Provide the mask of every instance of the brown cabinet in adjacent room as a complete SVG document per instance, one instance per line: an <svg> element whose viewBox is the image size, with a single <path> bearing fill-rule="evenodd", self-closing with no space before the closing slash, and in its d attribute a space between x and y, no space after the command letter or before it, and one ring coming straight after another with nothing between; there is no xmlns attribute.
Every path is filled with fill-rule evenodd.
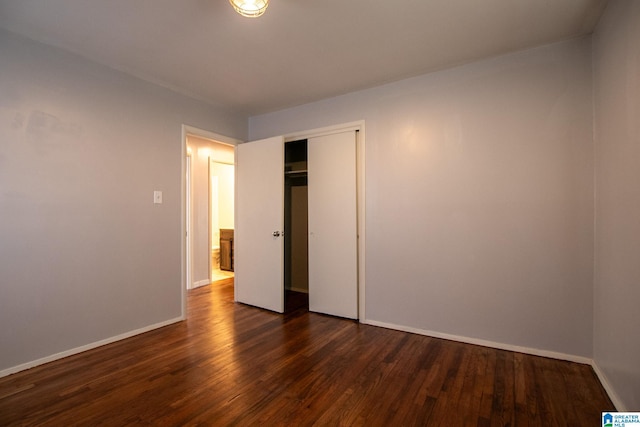
<svg viewBox="0 0 640 427"><path fill-rule="evenodd" d="M234 236L234 229L220 229L220 270L230 271L234 271L234 250L233 246Z"/></svg>

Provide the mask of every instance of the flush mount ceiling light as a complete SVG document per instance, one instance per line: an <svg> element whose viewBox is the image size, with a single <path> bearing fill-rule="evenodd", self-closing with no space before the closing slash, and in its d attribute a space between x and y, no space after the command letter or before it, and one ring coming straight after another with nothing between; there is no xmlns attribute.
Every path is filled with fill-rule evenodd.
<svg viewBox="0 0 640 427"><path fill-rule="evenodd" d="M231 4L238 13L243 16L248 17L258 17L262 15L266 10L268 6L269 0L229 0Z"/></svg>

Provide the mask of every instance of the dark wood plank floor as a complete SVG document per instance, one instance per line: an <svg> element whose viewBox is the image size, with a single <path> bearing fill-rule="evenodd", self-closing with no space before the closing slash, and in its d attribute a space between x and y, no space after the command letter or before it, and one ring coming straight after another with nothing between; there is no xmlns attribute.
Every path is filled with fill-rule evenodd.
<svg viewBox="0 0 640 427"><path fill-rule="evenodd" d="M249 425L484 426L600 426L600 411L615 409L589 366L393 331L294 309L283 316L232 302L232 280L190 291L189 320L0 379L0 425L95 426L147 425L168 426L197 425Z"/></svg>

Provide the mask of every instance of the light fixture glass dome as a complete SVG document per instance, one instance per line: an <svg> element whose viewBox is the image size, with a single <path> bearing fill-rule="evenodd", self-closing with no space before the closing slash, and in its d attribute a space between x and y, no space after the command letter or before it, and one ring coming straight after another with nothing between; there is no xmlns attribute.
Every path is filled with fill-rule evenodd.
<svg viewBox="0 0 640 427"><path fill-rule="evenodd" d="M229 0L231 4L237 12L243 16L248 17L258 17L262 15L266 10L268 6L269 0Z"/></svg>

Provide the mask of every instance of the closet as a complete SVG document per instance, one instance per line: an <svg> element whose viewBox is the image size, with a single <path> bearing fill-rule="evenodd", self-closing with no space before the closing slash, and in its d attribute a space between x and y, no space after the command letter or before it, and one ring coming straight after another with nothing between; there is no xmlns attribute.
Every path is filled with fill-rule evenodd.
<svg viewBox="0 0 640 427"><path fill-rule="evenodd" d="M283 136L237 145L236 154L237 194L235 244L235 297L236 301L283 313L285 285L292 289L308 287L309 310L349 318L358 318L358 248L357 221L356 130L328 134L285 143ZM304 214L299 202L307 197L306 243L308 264L296 263L296 259L304 258L304 238L299 235L304 226L300 221ZM302 280L305 268L307 281ZM292 202L296 202L296 208L292 211Z"/></svg>

